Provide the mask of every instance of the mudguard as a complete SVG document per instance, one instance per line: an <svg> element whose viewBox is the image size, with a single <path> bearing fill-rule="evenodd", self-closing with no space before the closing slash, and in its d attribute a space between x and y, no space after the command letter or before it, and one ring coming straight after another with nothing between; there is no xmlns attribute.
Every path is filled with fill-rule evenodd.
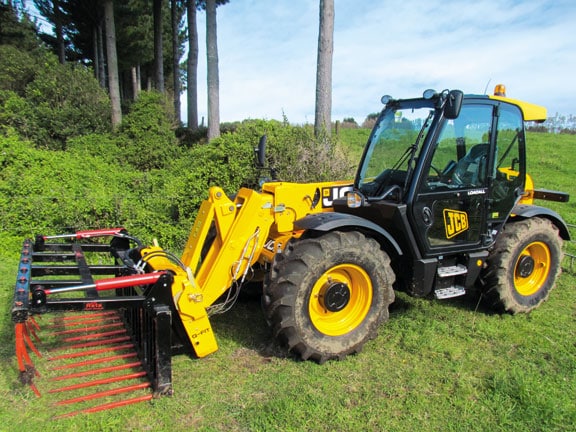
<svg viewBox="0 0 576 432"><path fill-rule="evenodd" d="M570 240L570 233L567 225L559 214L548 208L534 205L518 205L513 208L511 215L512 220L520 218L525 219L535 217L544 217L550 220L558 227L560 235L563 240Z"/></svg>
<svg viewBox="0 0 576 432"><path fill-rule="evenodd" d="M333 212L335 213L322 213L309 215L294 222L294 227L297 229L327 232L339 229L346 228L360 229L366 231L374 233L377 240L383 241L391 247L398 256L403 255L402 249L390 233L380 226L366 219L353 215Z"/></svg>

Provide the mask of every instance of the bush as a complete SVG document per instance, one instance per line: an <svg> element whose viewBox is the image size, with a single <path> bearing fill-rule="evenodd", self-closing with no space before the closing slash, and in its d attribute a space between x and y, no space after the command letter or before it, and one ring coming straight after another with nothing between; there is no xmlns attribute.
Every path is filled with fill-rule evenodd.
<svg viewBox="0 0 576 432"><path fill-rule="evenodd" d="M0 90L7 90L12 91L24 97L26 87L34 78L39 67L37 63L38 57L27 52L10 45L0 45Z"/></svg>
<svg viewBox="0 0 576 432"><path fill-rule="evenodd" d="M351 129L349 128L355 129L359 127L357 123L354 118L350 117L351 118L344 118L341 124L337 122L336 125L340 124L340 127L344 129Z"/></svg>
<svg viewBox="0 0 576 432"><path fill-rule="evenodd" d="M35 57L25 52L20 52L13 47L1 46L0 51L0 104L0 126L12 126L21 136L33 141L38 147L53 149L65 149L67 140L73 137L88 133L101 133L110 129L110 104L107 94L98 84L89 69L82 66L70 64L60 65L54 55L38 50Z"/></svg>
<svg viewBox="0 0 576 432"><path fill-rule="evenodd" d="M83 155L87 155L100 158L111 164L120 164L124 156L123 149L119 147L117 137L111 133L93 133L75 137L69 139L67 145L67 151L79 157Z"/></svg>
<svg viewBox="0 0 576 432"><path fill-rule="evenodd" d="M158 95L145 95L134 107L135 116L127 115L128 121L119 133L93 134L71 138L66 151L37 149L31 142L23 140L10 129L6 129L6 136L0 138L0 216L3 222L2 229L18 236L111 226L123 226L146 242L156 237L164 247L175 251L184 247L201 201L207 197L209 188L217 185L233 196L242 185L257 188L259 175L269 176L269 171L260 172L254 165L254 150L261 135L268 134L268 162L277 169L279 179L288 181L336 180L349 177L348 160L341 154L335 141L325 137L315 140L311 128L292 126L282 122L255 120L243 122L234 133L227 133L207 144L190 148L179 148L166 120L157 110ZM154 164L159 161L165 165L160 169ZM130 164L122 160L130 154Z"/></svg>
<svg viewBox="0 0 576 432"><path fill-rule="evenodd" d="M36 123L43 134L34 140L38 145L53 149L58 148L65 149L67 140L72 137L90 133L102 133L110 130L110 102L105 90L101 88L89 69L82 66L70 64L60 65L53 55L46 55L43 66L37 73L35 79L26 87L26 98L33 108Z"/></svg>
<svg viewBox="0 0 576 432"><path fill-rule="evenodd" d="M162 94L155 92L142 92L136 102L132 105L129 113L124 117L117 134L117 143L122 152L123 161L140 170L147 170L164 168L168 162L179 157L180 151L172 123L172 115L168 104Z"/></svg>
<svg viewBox="0 0 576 432"><path fill-rule="evenodd" d="M234 194L239 187L245 186L257 188L259 176L269 177L271 173L267 170L262 171L256 168L254 150L261 136L267 134L267 166L275 169L277 178L283 181L303 182L308 181L325 181L349 178L353 175L354 168L335 140L324 136L316 140L310 127L291 126L287 122L256 120L247 120L238 125L234 133L225 133L207 144L195 146L167 167L166 174L168 195L178 197L175 203L178 209L174 214L187 215L194 213L201 200L206 197L209 187L216 185L220 186L229 194Z"/></svg>
<svg viewBox="0 0 576 432"><path fill-rule="evenodd" d="M370 113L366 118L362 124L362 128L372 129L374 126L378 117L379 117L379 113Z"/></svg>
<svg viewBox="0 0 576 432"><path fill-rule="evenodd" d="M201 126L196 129L190 129L186 127L179 127L175 130L175 134L181 146L189 147L190 148L198 144L205 144L207 141L207 127Z"/></svg>
<svg viewBox="0 0 576 432"><path fill-rule="evenodd" d="M251 156L260 136L267 134L267 155L268 165L274 168L278 179L285 181L297 182L328 181L348 178L353 175L354 167L350 165L350 160L339 145L336 138L323 135L316 138L311 127L307 126L293 126L287 122L255 120L247 120L238 128L235 139L243 138L243 142L250 146ZM221 138L225 139L226 135Z"/></svg>
<svg viewBox="0 0 576 432"><path fill-rule="evenodd" d="M23 235L32 235L36 232L49 230L51 232L72 229L82 229L120 224L127 216L123 210L122 200L126 195L127 185L131 184L137 179L138 173L119 170L100 158L87 154L58 151L46 151L37 149L29 142L23 141L13 135L0 138L0 164L2 168L0 175L0 206L4 230Z"/></svg>
<svg viewBox="0 0 576 432"><path fill-rule="evenodd" d="M0 90L0 129L10 128L14 131L17 131L23 138L31 140L40 134L39 127L35 120L35 114L33 108L29 102L14 91L10 90Z"/></svg>

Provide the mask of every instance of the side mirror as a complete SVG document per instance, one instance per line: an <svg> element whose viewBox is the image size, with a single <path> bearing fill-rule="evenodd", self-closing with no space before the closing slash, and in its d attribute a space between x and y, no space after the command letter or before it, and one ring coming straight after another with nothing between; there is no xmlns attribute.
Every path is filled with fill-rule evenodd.
<svg viewBox="0 0 576 432"><path fill-rule="evenodd" d="M257 162L258 167L262 168L265 166L266 158L265 152L267 137L266 135L262 135L260 139L258 145L259 146L255 149L256 159L256 164Z"/></svg>
<svg viewBox="0 0 576 432"><path fill-rule="evenodd" d="M453 90L448 93L444 106L444 116L448 119L456 119L459 115L462 105L463 96L463 92L459 90Z"/></svg>

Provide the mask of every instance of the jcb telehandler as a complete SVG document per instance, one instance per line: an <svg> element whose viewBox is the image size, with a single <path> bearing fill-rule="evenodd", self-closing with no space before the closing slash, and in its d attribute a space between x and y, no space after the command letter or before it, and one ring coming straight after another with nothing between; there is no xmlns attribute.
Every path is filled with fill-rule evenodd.
<svg viewBox="0 0 576 432"><path fill-rule="evenodd" d="M117 333L104 331L78 347L90 346L95 339L132 345L155 394L171 392L171 354L189 348L200 358L218 350L209 317L232 307L242 284L258 272L263 274L262 306L274 336L302 359L311 359L320 363L358 352L386 319L397 290L419 297L451 298L478 289L499 311L528 312L546 300L561 270L562 240L570 239L567 226L556 212L533 204L534 199L568 201L568 194L535 189L527 170L525 122L546 120L545 108L499 95L465 95L459 90L437 92L428 90L420 98L406 99L381 98L384 106L367 143L354 181L299 184L276 181L264 182L258 191L242 187L232 199L220 187L212 187L200 208L181 257L177 257L154 244L146 244L119 228L40 237L24 242L11 315L16 326L16 352L22 380L31 384L35 371L27 351L35 350L36 315L56 311L90 311L94 317L110 313L126 327ZM256 150L260 166L266 165L263 140ZM106 264L105 254L111 255L113 262Z"/></svg>

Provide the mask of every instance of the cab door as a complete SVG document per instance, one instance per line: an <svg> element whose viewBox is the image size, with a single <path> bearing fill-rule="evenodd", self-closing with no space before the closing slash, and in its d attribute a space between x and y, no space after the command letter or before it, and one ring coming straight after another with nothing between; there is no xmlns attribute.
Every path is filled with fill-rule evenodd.
<svg viewBox="0 0 576 432"><path fill-rule="evenodd" d="M458 118L453 120L444 119L441 127L434 139L420 169L421 175L414 197L412 209L412 216L417 238L424 256L435 256L455 251L478 249L486 239L489 198L489 185L493 166L492 133L494 126L494 104L464 104Z"/></svg>

